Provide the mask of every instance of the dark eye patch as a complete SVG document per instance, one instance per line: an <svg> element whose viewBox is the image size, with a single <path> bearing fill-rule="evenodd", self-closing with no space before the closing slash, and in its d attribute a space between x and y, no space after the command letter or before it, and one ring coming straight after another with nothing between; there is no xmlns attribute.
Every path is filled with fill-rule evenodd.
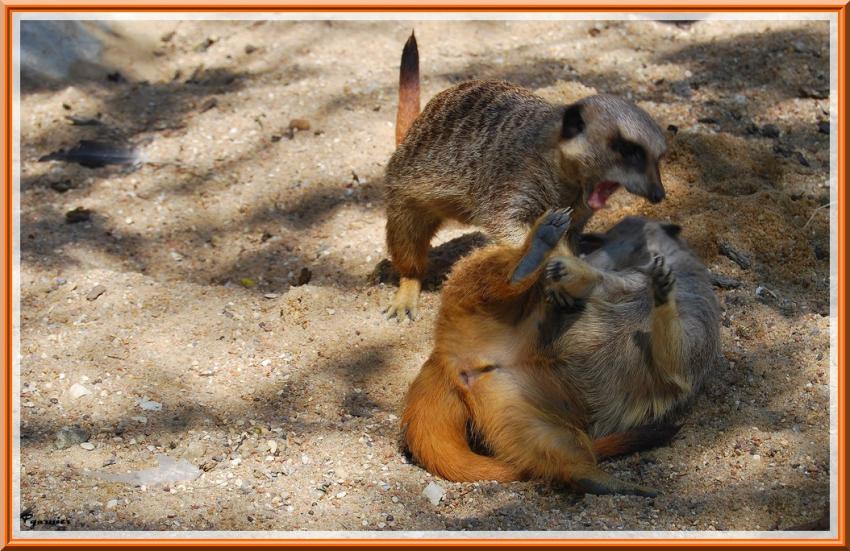
<svg viewBox="0 0 850 551"><path fill-rule="evenodd" d="M629 166L640 172L644 172L646 169L647 157L644 148L638 144L630 141L618 136L612 141L611 145L612 149L621 155L625 163Z"/></svg>

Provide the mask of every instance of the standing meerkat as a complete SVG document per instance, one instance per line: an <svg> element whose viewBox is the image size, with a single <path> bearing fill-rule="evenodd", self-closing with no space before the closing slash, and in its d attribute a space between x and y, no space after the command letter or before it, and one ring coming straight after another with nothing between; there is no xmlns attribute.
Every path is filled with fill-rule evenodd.
<svg viewBox="0 0 850 551"><path fill-rule="evenodd" d="M519 245L536 219L549 208L572 207L573 221L570 243L574 248L578 235L590 217L620 185L656 204L665 197L657 164L666 151L665 136L650 116L631 102L612 95L593 95L570 105L554 105L520 87L499 81L469 81L438 93L419 115L419 86L418 51L415 38L412 34L402 51L396 136L397 148L386 167L385 180L387 245L391 261L401 276L399 289L391 305L385 311L387 317L414 319L431 240L443 222L451 219L483 228L494 240Z"/></svg>
<svg viewBox="0 0 850 551"><path fill-rule="evenodd" d="M567 482L583 492L654 495L656 491L615 479L597 466L597 459L655 446L672 437L679 427L669 424L670 414L690 401L710 369L719 361L719 309L706 268L678 237L678 226L629 217L597 239L603 246L583 259L560 253L557 247L569 224L568 211L560 210L542 216L520 247L495 243L460 260L444 286L432 352L408 391L401 423L405 442L415 460L432 473L454 481L542 479ZM466 436L470 425L494 456L473 453Z"/></svg>

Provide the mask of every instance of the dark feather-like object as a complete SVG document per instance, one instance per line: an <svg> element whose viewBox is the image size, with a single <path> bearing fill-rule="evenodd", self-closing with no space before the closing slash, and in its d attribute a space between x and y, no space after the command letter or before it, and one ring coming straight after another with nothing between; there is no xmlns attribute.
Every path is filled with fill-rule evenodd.
<svg viewBox="0 0 850 551"><path fill-rule="evenodd" d="M138 161L138 153L131 149L116 147L107 143L89 140L81 140L77 146L67 151L63 149L39 158L39 161L47 161L56 160L77 163L88 168L97 168L112 164L132 164Z"/></svg>

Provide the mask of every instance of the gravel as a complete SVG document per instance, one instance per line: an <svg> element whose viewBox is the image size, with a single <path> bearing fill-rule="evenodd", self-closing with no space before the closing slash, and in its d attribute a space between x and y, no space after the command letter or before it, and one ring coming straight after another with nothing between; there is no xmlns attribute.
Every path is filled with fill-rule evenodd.
<svg viewBox="0 0 850 551"><path fill-rule="evenodd" d="M817 126L828 114L829 100L797 96L803 86L819 91L828 72L828 24L816 21L701 21L686 25L636 21L382 22L118 21L115 36L147 36L132 53L105 45L124 81L76 80L71 87L23 87L21 98L21 506L25 530L582 530L767 530L817 524L829 501L829 262L822 260L829 238L828 191L829 139ZM387 323L380 314L396 290L393 277L371 277L386 255L381 177L392 150L400 48L414 27L420 48L423 100L468 77L512 79L553 100L572 101L595 91L630 96L666 127L669 150L660 170L668 197L657 206L619 190L589 224L588 231L601 231L628 214L671 220L711 271L741 283L715 289L724 313L720 335L724 358L682 419L684 426L671 445L602 464L614 476L660 489L658 498L576 495L564 486L538 483L452 483L431 476L406 458L399 445L402 397L430 351L441 282L456 255L485 242L470 229L448 226L435 237L435 258L414 324ZM102 139L107 128L129 138L154 165L88 167L38 158L83 140ZM153 486L100 477L163 474L156 456L167 457L164 468L198 476ZM749 270L719 253L718 242L731 244L751 262ZM102 113L102 126L72 126L64 117ZM783 129L775 140L748 133L748 123ZM774 144L803 154L810 166L773 152ZM436 507L422 492L433 483L445 491ZM311 125L272 143L298 117ZM74 425L88 434L61 441L57 433ZM65 214L82 205L88 216L66 225ZM74 383L91 393L75 400L67 392ZM43 183L62 179L72 183L63 193ZM97 284L109 289L92 302L85 297ZM142 398L162 405L160 410L142 410ZM717 124L698 124L702 115L714 115ZM755 296L759 285L778 296ZM789 46L795 40L805 44L804 54ZM215 36L203 52L194 49Z"/></svg>

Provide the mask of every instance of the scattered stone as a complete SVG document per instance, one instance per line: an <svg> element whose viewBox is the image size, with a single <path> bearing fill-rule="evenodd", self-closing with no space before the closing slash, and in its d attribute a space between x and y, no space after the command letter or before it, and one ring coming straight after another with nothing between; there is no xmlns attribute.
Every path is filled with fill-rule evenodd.
<svg viewBox="0 0 850 551"><path fill-rule="evenodd" d="M824 134L829 135L830 133L830 125L829 121L819 121L817 125L818 127L818 132Z"/></svg>
<svg viewBox="0 0 850 551"><path fill-rule="evenodd" d="M160 38L161 42L169 42L175 36L176 32L177 31L170 31L168 32L163 34Z"/></svg>
<svg viewBox="0 0 850 551"><path fill-rule="evenodd" d="M306 131L310 129L310 123L308 120L301 118L292 119L289 123L288 128L294 130L302 131Z"/></svg>
<svg viewBox="0 0 850 551"><path fill-rule="evenodd" d="M263 296L264 298L269 299L274 299L279 298L280 295L277 293L265 293Z"/></svg>
<svg viewBox="0 0 850 551"><path fill-rule="evenodd" d="M725 242L721 242L719 245L719 252L734 262L744 270L748 270L751 266L751 262L748 257L738 251L729 244Z"/></svg>
<svg viewBox="0 0 850 551"><path fill-rule="evenodd" d="M90 436L89 432L77 425L65 427L57 432L54 444L57 450L61 450L87 441Z"/></svg>
<svg viewBox="0 0 850 551"><path fill-rule="evenodd" d="M117 463L116 457L113 456L106 460L102 465L102 467L107 467L113 465Z"/></svg>
<svg viewBox="0 0 850 551"><path fill-rule="evenodd" d="M755 293L758 298L765 299L768 297L772 297L774 299L778 298L777 294L771 290L763 286L757 286Z"/></svg>
<svg viewBox="0 0 850 551"><path fill-rule="evenodd" d="M59 193L64 193L73 188L73 185L70 179L63 180L52 181L49 185L50 188Z"/></svg>
<svg viewBox="0 0 850 551"><path fill-rule="evenodd" d="M772 148L773 152L778 154L786 158L790 157L793 152L793 150L786 146L781 144L776 143Z"/></svg>
<svg viewBox="0 0 850 551"><path fill-rule="evenodd" d="M215 38L211 37L207 37L204 41L197 45L194 49L195 52L202 53L208 50L210 46L216 42Z"/></svg>
<svg viewBox="0 0 850 551"><path fill-rule="evenodd" d="M244 49L245 53L249 55L256 51L258 49L257 47L250 44L247 44Z"/></svg>
<svg viewBox="0 0 850 551"><path fill-rule="evenodd" d="M72 224L82 222L89 221L92 215L92 211L83 207L78 207L70 211L66 212L65 217L66 223Z"/></svg>
<svg viewBox="0 0 850 551"><path fill-rule="evenodd" d="M84 442L79 444L80 447L88 451L94 450L95 447L93 443L88 442Z"/></svg>
<svg viewBox="0 0 850 551"><path fill-rule="evenodd" d="M686 98L690 98L693 93L692 89L689 83L685 81L680 81L678 82L674 82L671 86L672 91L675 95Z"/></svg>
<svg viewBox="0 0 850 551"><path fill-rule="evenodd" d="M256 282L254 279L246 277L247 278L244 278L240 279L240 283L243 287L248 288L252 288L252 287L256 286Z"/></svg>
<svg viewBox="0 0 850 551"><path fill-rule="evenodd" d="M200 106L199 111L201 114L214 108L219 104L216 98L209 98Z"/></svg>
<svg viewBox="0 0 850 551"><path fill-rule="evenodd" d="M151 400L146 396L137 401L140 408L147 411L160 411L162 408L162 404L158 402Z"/></svg>
<svg viewBox="0 0 850 551"><path fill-rule="evenodd" d="M796 153L796 157L798 161L802 166L809 167L811 166L809 161L807 159L801 152L798 151L794 153Z"/></svg>
<svg viewBox="0 0 850 551"><path fill-rule="evenodd" d="M86 296L87 301L94 301L107 291L105 286L99 284L92 288Z"/></svg>
<svg viewBox="0 0 850 551"><path fill-rule="evenodd" d="M302 267L297 276L292 278L290 281L290 286L301 286L309 283L312 277L312 272L306 267Z"/></svg>
<svg viewBox="0 0 850 551"><path fill-rule="evenodd" d="M275 143L278 142L282 139L282 135L276 134L275 134L270 137L270 140Z"/></svg>
<svg viewBox="0 0 850 551"><path fill-rule="evenodd" d="M278 449L278 445L276 441L274 440L268 440L267 444L267 448L270 454L272 455L276 455Z"/></svg>
<svg viewBox="0 0 850 551"><path fill-rule="evenodd" d="M430 482L424 490L423 489L422 495L428 499L432 504L432 505L437 506L444 497L445 495L445 490L441 486L434 482Z"/></svg>
<svg viewBox="0 0 850 551"><path fill-rule="evenodd" d="M767 124L762 126L760 130L762 136L769 138L778 138L781 133L780 129L774 124Z"/></svg>
<svg viewBox="0 0 850 551"><path fill-rule="evenodd" d="M116 499L110 499L106 504L106 508L108 509L112 509L118 506L118 500Z"/></svg>
<svg viewBox="0 0 850 551"><path fill-rule="evenodd" d="M101 120L91 117L81 117L73 115L70 115L65 117L72 125L77 126L99 126L103 124Z"/></svg>
<svg viewBox="0 0 850 551"><path fill-rule="evenodd" d="M741 287L741 282L734 278L726 276L721 274L711 273L712 284L716 287L723 289L735 289Z"/></svg>
<svg viewBox="0 0 850 551"><path fill-rule="evenodd" d="M812 87L804 86L799 89L798 94L799 98L816 99L829 99L829 90L823 89L817 89Z"/></svg>
<svg viewBox="0 0 850 551"><path fill-rule="evenodd" d="M80 398L85 395L89 395L92 393L85 387L79 383L75 383L67 390L68 394L71 398L75 400Z"/></svg>

